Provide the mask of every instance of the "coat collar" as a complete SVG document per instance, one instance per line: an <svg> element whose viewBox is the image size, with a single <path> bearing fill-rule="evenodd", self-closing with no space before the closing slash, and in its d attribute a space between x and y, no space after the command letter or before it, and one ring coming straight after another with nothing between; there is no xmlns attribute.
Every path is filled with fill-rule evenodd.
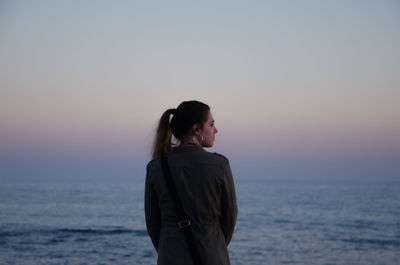
<svg viewBox="0 0 400 265"><path fill-rule="evenodd" d="M178 153L194 151L202 150L202 151L204 150L203 147L197 145L191 144L187 144L185 145L180 145L176 147L173 148L172 153Z"/></svg>

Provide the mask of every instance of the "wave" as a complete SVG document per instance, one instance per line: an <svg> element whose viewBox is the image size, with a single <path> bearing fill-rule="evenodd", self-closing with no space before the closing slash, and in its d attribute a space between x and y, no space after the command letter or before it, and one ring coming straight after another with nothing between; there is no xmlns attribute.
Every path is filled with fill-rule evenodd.
<svg viewBox="0 0 400 265"><path fill-rule="evenodd" d="M376 230L378 226L382 225L381 224L377 222L372 221L358 220L353 220L355 221L351 221L344 223L337 223L336 226L339 227L355 229L369 229Z"/></svg>
<svg viewBox="0 0 400 265"><path fill-rule="evenodd" d="M56 232L66 233L70 233L75 234L73 233L86 234L90 234L103 235L114 234L137 233L141 234L141 233L146 231L144 230L133 230L121 228L111 229L78 229L80 228L76 229L62 228L64 229L57 229Z"/></svg>
<svg viewBox="0 0 400 265"><path fill-rule="evenodd" d="M400 240L387 240L375 239L357 238L353 238L351 239L343 239L342 241L347 243L362 244L369 244L381 246L387 246L400 247Z"/></svg>
<svg viewBox="0 0 400 265"><path fill-rule="evenodd" d="M24 229L0 231L0 238L9 237L14 237L30 235L37 234L53 234L72 235L76 234L91 235L104 235L127 234L132 234L135 236L147 236L147 231L143 229L134 230L121 227L114 228L95 228L97 229L89 228L72 228L50 229Z"/></svg>

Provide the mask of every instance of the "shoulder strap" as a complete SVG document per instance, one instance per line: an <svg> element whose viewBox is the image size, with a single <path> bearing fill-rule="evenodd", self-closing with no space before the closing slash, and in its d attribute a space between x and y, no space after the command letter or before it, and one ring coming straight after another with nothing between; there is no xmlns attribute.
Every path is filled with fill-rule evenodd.
<svg viewBox="0 0 400 265"><path fill-rule="evenodd" d="M185 213L174 182L172 176L170 169L168 165L168 158L164 156L161 159L161 163L162 169L166 182L167 186L173 202L178 219L178 226L184 233L186 241L188 244L194 264L198 265L202 265L199 253L191 228L192 225L188 217Z"/></svg>

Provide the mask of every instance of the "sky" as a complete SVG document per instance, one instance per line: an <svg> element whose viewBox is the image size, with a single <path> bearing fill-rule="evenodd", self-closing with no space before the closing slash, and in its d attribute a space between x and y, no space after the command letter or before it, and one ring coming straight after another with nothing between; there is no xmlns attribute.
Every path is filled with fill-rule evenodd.
<svg viewBox="0 0 400 265"><path fill-rule="evenodd" d="M381 178L400 179L400 1L176 1L39 1L0 1L0 179L38 178L42 177L59 178L143 178L146 164L151 158L151 146L157 122L163 112L185 100L200 100L210 105L218 131L214 147L207 151L222 153L230 159L233 172L237 178Z"/></svg>

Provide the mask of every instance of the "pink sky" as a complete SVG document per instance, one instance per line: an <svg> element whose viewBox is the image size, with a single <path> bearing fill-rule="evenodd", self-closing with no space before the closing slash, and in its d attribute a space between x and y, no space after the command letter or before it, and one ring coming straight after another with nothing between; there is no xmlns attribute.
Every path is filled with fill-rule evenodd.
<svg viewBox="0 0 400 265"><path fill-rule="evenodd" d="M3 3L0 33L0 155L8 162L25 161L39 159L70 159L112 161L139 161L138 168L149 159L152 139L156 122L165 109L177 106L182 100L195 99L203 101L211 106L219 132L213 151L224 153L237 162L256 160L259 167L268 166L264 161L293 162L304 161L308 163L331 160L398 165L400 154L400 65L399 6L391 2L363 2L362 9L356 1L348 4L337 2L328 3L310 2L291 8L279 1L249 5L214 5L180 6L172 9L143 3L115 4L111 10L105 3L97 3L95 9L90 1L78 6L43 1L38 3Z"/></svg>

